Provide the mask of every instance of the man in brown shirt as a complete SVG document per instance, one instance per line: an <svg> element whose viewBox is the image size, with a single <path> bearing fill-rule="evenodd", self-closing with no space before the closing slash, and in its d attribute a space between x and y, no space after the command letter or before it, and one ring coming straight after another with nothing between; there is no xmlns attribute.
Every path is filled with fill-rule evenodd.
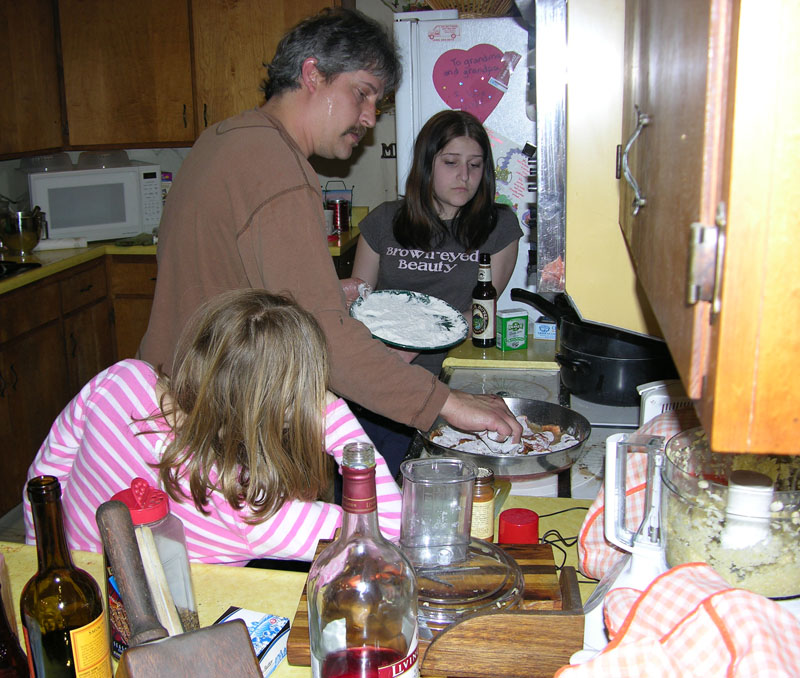
<svg viewBox="0 0 800 678"><path fill-rule="evenodd" d="M300 23L280 41L265 84L266 104L212 126L201 135L184 162L171 188L159 229L158 280L148 329L141 343L139 357L169 372L177 339L191 313L207 299L227 289L251 287L289 293L315 316L325 332L331 359L331 389L343 397L403 424L427 431L439 414L456 427L474 431L488 430L519 439L521 428L500 397L472 395L450 389L423 368L409 365L371 336L366 327L347 314L344 295L327 248L321 190L317 176L307 159L312 155L347 160L367 129L375 125L377 101L394 88L400 76L400 63L385 29L356 11L327 10Z"/></svg>

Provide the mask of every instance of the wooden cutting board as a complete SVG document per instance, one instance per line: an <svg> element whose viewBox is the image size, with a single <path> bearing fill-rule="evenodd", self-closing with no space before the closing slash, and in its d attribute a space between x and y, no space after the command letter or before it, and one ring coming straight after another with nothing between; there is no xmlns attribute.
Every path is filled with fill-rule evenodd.
<svg viewBox="0 0 800 678"><path fill-rule="evenodd" d="M480 677L553 675L555 669L539 674L536 663L546 670L552 665L560 666L568 662L570 654L582 648L583 640L583 614L574 568L565 568L559 582L551 545L500 545L519 564L524 577L524 591L521 609L513 612L482 615L451 625L431 642L420 640L421 675ZM287 646L287 660L291 665L310 666L307 601L305 587L291 626ZM524 630L530 627L536 635L530 635ZM320 543L317 553L329 543ZM469 651L469 661L465 661L465 651ZM537 648L536 640L542 641L542 647ZM538 656L539 648L547 657ZM480 647L488 643L489 649Z"/></svg>

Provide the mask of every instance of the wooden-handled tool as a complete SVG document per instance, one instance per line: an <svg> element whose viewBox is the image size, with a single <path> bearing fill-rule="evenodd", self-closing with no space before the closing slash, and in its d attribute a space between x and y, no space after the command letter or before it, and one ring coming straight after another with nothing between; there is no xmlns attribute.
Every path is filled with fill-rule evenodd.
<svg viewBox="0 0 800 678"><path fill-rule="evenodd" d="M122 654L115 678L215 678L222 675L232 675L238 678L261 678L262 674L245 624L240 620L225 623L169 637L166 630L158 621L129 512L126 506L118 501L109 501L99 506L96 518L103 544L116 578L131 630L130 647Z"/></svg>
<svg viewBox="0 0 800 678"><path fill-rule="evenodd" d="M129 646L133 647L149 642L168 637L168 632L158 621L151 592L147 582L143 563L128 508L121 501L108 501L100 506L96 513L96 519L104 547L112 567L129 622L130 632Z"/></svg>

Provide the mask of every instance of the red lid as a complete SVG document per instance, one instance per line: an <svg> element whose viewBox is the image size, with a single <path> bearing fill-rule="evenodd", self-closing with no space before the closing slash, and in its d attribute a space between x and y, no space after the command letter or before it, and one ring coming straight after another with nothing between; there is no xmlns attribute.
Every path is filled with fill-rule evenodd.
<svg viewBox="0 0 800 678"><path fill-rule="evenodd" d="M535 544L539 542L538 528L539 516L532 510L521 508L515 508L502 511L499 517L498 544Z"/></svg>
<svg viewBox="0 0 800 678"><path fill-rule="evenodd" d="M130 489L121 490L110 499L120 501L128 507L134 525L140 525L155 522L166 517L169 512L169 499L167 494L161 490L150 486L146 479L136 478L132 481Z"/></svg>

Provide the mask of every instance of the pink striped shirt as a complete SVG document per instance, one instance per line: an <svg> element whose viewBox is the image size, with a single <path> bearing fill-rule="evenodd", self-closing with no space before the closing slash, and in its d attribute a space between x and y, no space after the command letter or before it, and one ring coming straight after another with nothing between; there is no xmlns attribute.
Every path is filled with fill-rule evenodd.
<svg viewBox="0 0 800 678"><path fill-rule="evenodd" d="M154 486L159 486L157 471L148 464L157 462L170 435L158 422L133 420L145 418L159 410L155 391L156 373L149 364L135 360L123 360L100 373L89 382L58 416L29 470L28 476L53 475L59 478L62 488L62 500L68 543L71 549L101 552L102 547L95 520L95 513L99 505L130 485L133 478L143 477ZM253 526L244 521L250 511L233 509L219 493L210 495L207 516L197 510L192 501L171 502L171 512L184 523L189 558L197 562L239 564L258 558L312 560L319 540L332 537L342 518L341 507L321 501L287 501L275 515ZM326 408L326 451L341 465L344 444L356 441L371 442L345 402L339 398ZM395 540L399 534L401 495L382 456L376 452L376 477L379 524L384 536ZM23 492L27 544L35 543L30 506L27 497ZM181 489L190 497L187 482Z"/></svg>

